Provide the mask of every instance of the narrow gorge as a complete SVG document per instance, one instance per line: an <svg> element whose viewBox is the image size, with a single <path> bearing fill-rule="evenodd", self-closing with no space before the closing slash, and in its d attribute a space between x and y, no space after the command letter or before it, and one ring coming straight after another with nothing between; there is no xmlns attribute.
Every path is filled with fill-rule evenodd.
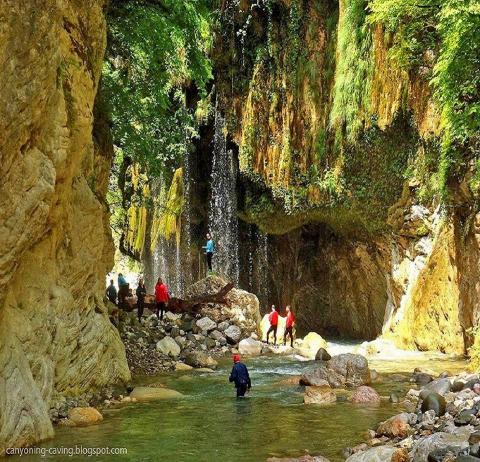
<svg viewBox="0 0 480 462"><path fill-rule="evenodd" d="M118 311L105 297L105 281L121 272L146 281L147 292L153 294L156 280L163 277L173 297L190 299L208 273L203 248L207 231L216 243L213 273L236 286L234 310L225 318L206 311L216 325L242 317L240 305L248 304L248 336L258 325L256 299L262 316L274 306L294 308L297 338L314 332L329 340L370 341L408 351L434 352L468 359L473 373L480 366L480 209L480 9L474 1L419 2L396 0L137 0L86 0L5 0L0 19L1 100L0 123L0 457L10 448L30 446L55 436L51 412L68 398L92 395L110 386L129 387L133 380L128 323L119 328ZM180 332L190 319L173 317ZM219 334L231 348L240 342Z"/></svg>

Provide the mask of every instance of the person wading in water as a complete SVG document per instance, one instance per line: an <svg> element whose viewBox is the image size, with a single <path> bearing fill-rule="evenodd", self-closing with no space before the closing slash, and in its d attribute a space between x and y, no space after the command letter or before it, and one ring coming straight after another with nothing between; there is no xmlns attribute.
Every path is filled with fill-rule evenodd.
<svg viewBox="0 0 480 462"><path fill-rule="evenodd" d="M295 317L291 309L290 305L287 305L286 310L287 314L286 319L286 326L284 334L284 340L283 344L286 345L287 335L291 336L290 337L291 343L291 347L293 347L293 328L295 324Z"/></svg>
<svg viewBox="0 0 480 462"><path fill-rule="evenodd" d="M277 337L278 317L278 313L276 310L275 305L272 305L271 310L271 312L269 316L270 327L267 332L266 337L266 341L268 345L269 341L269 336L271 332L273 332L274 338L274 346L276 345Z"/></svg>
<svg viewBox="0 0 480 462"><path fill-rule="evenodd" d="M116 304L117 298L117 290L114 284L114 279L110 280L110 284L107 289L106 292L107 297L111 303Z"/></svg>
<svg viewBox="0 0 480 462"><path fill-rule="evenodd" d="M157 283L155 287L156 309L157 318L162 320L163 318L164 311L166 311L168 300L169 302L169 295L167 287L163 282L161 278L158 278Z"/></svg>
<svg viewBox="0 0 480 462"><path fill-rule="evenodd" d="M212 260L215 249L214 248L214 243L210 233L207 233L206 237L207 239L206 245L202 247L205 251L207 263L208 271L212 273Z"/></svg>
<svg viewBox="0 0 480 462"><path fill-rule="evenodd" d="M137 302L137 313L138 321L141 322L141 319L143 314L145 302L146 290L145 285L143 279L140 279L136 290Z"/></svg>
<svg viewBox="0 0 480 462"><path fill-rule="evenodd" d="M234 364L229 378L229 382L234 382L236 389L236 394L237 398L243 398L247 390L251 389L251 382L248 371L246 365L240 362L240 355L236 354L233 357Z"/></svg>

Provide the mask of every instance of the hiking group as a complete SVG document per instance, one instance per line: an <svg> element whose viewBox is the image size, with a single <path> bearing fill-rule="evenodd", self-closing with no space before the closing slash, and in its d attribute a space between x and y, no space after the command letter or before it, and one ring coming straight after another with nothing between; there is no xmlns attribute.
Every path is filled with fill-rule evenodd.
<svg viewBox="0 0 480 462"><path fill-rule="evenodd" d="M242 398L251 387L251 382L248 369L242 362L239 353L232 356L234 364L231 373L229 377L229 381L235 384L237 398ZM114 280L110 279L110 284L106 290L106 295L109 301L116 304L118 298L118 304L121 306L128 297L133 297L133 292L123 274L119 273L117 282L118 284L118 291L114 284ZM154 294L155 300L154 310L156 315L159 320L163 320L164 314L167 310L171 295L165 282L159 277L156 282ZM145 306L145 300L147 292L143 278L140 278L135 292L137 309L137 315L139 322L141 322ZM273 333L274 347L277 343L277 332L279 321L279 313L273 304L268 318L270 326L266 334L266 343L269 344L270 334ZM295 317L289 305L286 305L286 314L285 329L283 339L283 344L286 345L287 337L290 337L290 344L293 348L293 330L295 323ZM211 234L208 232L206 236L207 240L206 245L202 247L206 257L206 265L209 273L211 273L213 267L212 263L215 250L215 246Z"/></svg>

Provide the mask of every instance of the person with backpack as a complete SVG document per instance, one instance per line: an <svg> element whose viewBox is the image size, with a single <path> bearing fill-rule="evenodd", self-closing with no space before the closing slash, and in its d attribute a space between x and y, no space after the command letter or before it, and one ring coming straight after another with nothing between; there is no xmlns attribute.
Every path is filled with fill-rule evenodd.
<svg viewBox="0 0 480 462"><path fill-rule="evenodd" d="M271 312L269 316L270 327L267 332L266 337L266 343L269 344L269 336L271 332L273 332L274 338L274 346L276 346L277 336L278 318L279 316L277 311L275 305L272 305L271 310Z"/></svg>
<svg viewBox="0 0 480 462"><path fill-rule="evenodd" d="M247 390L251 389L251 382L248 370L245 364L240 361L241 359L239 354L233 355L233 360L234 364L229 378L229 382L234 382L236 390L236 398L243 398Z"/></svg>

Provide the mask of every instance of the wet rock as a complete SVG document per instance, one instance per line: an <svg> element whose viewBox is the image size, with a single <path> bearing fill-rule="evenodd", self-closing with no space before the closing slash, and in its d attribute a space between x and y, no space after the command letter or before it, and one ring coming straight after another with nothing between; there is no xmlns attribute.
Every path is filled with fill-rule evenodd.
<svg viewBox="0 0 480 462"><path fill-rule="evenodd" d="M460 451L469 447L468 440L470 433L471 432L463 430L455 433L438 432L431 435L420 438L414 445L412 453L412 462L423 462L427 460L430 453L436 450L449 448ZM466 429L466 426L461 428Z"/></svg>
<svg viewBox="0 0 480 462"><path fill-rule="evenodd" d="M175 399L183 397L184 395L177 391L170 389L162 387L135 387L131 393L129 397L134 398L138 401L152 400L169 399Z"/></svg>
<svg viewBox="0 0 480 462"><path fill-rule="evenodd" d="M424 373L422 372L418 372L413 375L413 379L418 385L423 386L427 385L428 384L433 381L433 377L429 374Z"/></svg>
<svg viewBox="0 0 480 462"><path fill-rule="evenodd" d="M196 326L203 331L210 331L216 329L217 325L218 324L208 317L204 317L196 321Z"/></svg>
<svg viewBox="0 0 480 462"><path fill-rule="evenodd" d="M185 362L189 365L195 367L204 367L214 369L217 367L218 363L212 357L205 353L200 351L194 351L192 352L188 352L185 356Z"/></svg>
<svg viewBox="0 0 480 462"><path fill-rule="evenodd" d="M320 348L326 349L327 343L317 332L311 332L304 337L300 347L297 350L299 354L305 357L310 359L314 359L317 353Z"/></svg>
<svg viewBox="0 0 480 462"><path fill-rule="evenodd" d="M448 393L451 389L451 384L450 380L446 378L441 378L443 379L438 379L433 381L429 383L424 387L420 393L420 398L423 399L431 392L434 392L438 394L443 396Z"/></svg>
<svg viewBox="0 0 480 462"><path fill-rule="evenodd" d="M177 362L175 365L175 370L178 371L185 371L192 370L193 368L193 367L187 364L181 362Z"/></svg>
<svg viewBox="0 0 480 462"><path fill-rule="evenodd" d="M174 357L178 357L181 351L180 347L175 341L172 337L168 336L166 337L165 337L157 343L156 347L158 351L165 355Z"/></svg>
<svg viewBox="0 0 480 462"><path fill-rule="evenodd" d="M353 403L359 404L361 403L378 404L380 401L380 395L373 388L366 386L361 386L357 388L349 400Z"/></svg>
<svg viewBox="0 0 480 462"><path fill-rule="evenodd" d="M240 354L244 354L250 356L257 356L261 354L263 344L259 341L252 338L248 338L240 341L238 348Z"/></svg>
<svg viewBox="0 0 480 462"><path fill-rule="evenodd" d="M363 452L354 454L350 456L346 459L346 462L391 462L393 456L397 449L389 446L379 446L367 450Z"/></svg>
<svg viewBox="0 0 480 462"><path fill-rule="evenodd" d="M331 404L336 402L336 395L334 391L328 386L306 386L304 394L304 404Z"/></svg>
<svg viewBox="0 0 480 462"><path fill-rule="evenodd" d="M92 407L75 407L68 412L68 420L76 426L87 426L95 424L103 420L103 416L96 408Z"/></svg>
<svg viewBox="0 0 480 462"><path fill-rule="evenodd" d="M445 398L437 393L431 391L423 400L421 405L421 409L422 413L424 413L430 410L434 410L437 416L442 416L445 414L446 406Z"/></svg>
<svg viewBox="0 0 480 462"><path fill-rule="evenodd" d="M377 429L377 434L386 436L391 437L401 437L403 438L407 436L411 430L410 424L409 423L410 419L409 414L405 413L401 413L390 418L380 424Z"/></svg>
<svg viewBox="0 0 480 462"><path fill-rule="evenodd" d="M323 348L319 348L315 356L315 360L320 361L328 361L331 359L331 355L328 353L326 349L322 347Z"/></svg>
<svg viewBox="0 0 480 462"><path fill-rule="evenodd" d="M330 361L324 363L320 363L315 369L304 374L301 380L302 384L307 385L314 385L322 380L326 380L332 388L356 387L370 383L371 379L367 360L363 356L349 353L332 357Z"/></svg>

